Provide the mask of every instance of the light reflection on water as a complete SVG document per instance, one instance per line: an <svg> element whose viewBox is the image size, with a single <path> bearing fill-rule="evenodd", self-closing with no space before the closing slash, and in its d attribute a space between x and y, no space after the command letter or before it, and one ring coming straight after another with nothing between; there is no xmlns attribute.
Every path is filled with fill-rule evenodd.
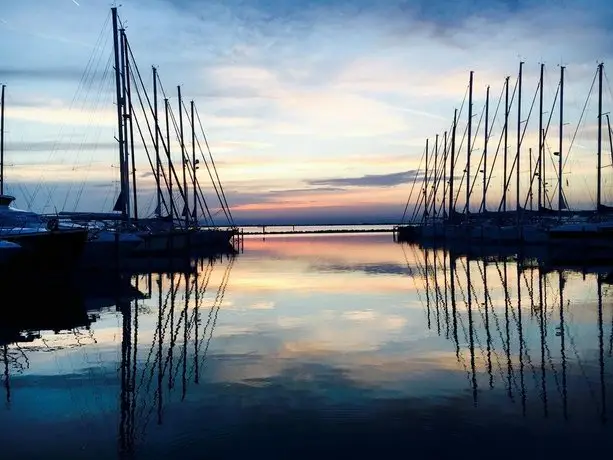
<svg viewBox="0 0 613 460"><path fill-rule="evenodd" d="M0 340L3 350L5 406L0 409L0 436L6 457L115 458L129 453L139 458L161 458L178 451L192 457L226 458L245 454L277 457L371 455L423 452L427 456L457 454L459 449L491 449L497 456L530 455L534 443L544 452L564 457L579 452L599 452L609 433L613 312L610 287L594 274L546 270L509 261L452 259L444 252L394 244L389 234L246 238L244 255L202 262L196 275L149 275L127 280L142 293L137 300L130 286L106 291L96 279L97 294L84 287L79 294L39 289L36 314L24 313L14 320L1 320ZM35 302L15 300L10 309L33 307ZM19 342L14 332L25 329L44 329L38 334L22 334ZM85 313L77 307L85 303L95 309Z"/></svg>

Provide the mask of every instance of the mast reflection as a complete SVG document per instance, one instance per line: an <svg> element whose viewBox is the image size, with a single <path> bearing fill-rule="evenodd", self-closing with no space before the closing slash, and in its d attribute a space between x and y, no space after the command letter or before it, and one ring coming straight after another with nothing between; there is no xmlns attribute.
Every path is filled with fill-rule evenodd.
<svg viewBox="0 0 613 460"><path fill-rule="evenodd" d="M542 417L551 418L553 405L557 405L561 418L568 421L571 411L583 410L582 397L597 401L597 412L602 423L608 422L606 361L611 359L611 339L604 338L613 334L612 302L604 303L603 284L613 276L583 267L582 271L569 267L550 267L539 261L506 256L454 254L445 248L423 249L408 245L403 251L411 254L424 283L416 283L419 298L426 300L426 311L449 312L451 333L437 329L438 335L452 341L456 358L468 375L474 405L478 404L480 392L503 389L511 402L517 401L524 417L533 409L535 400L540 402ZM592 311L581 307L586 300L566 291L569 278L581 281L582 291L596 297L597 301ZM599 382L598 398L592 391L594 380ZM552 385L558 390L554 399L551 394ZM588 334L591 326L598 333ZM585 356L595 356L591 362ZM593 367L593 375L588 374Z"/></svg>

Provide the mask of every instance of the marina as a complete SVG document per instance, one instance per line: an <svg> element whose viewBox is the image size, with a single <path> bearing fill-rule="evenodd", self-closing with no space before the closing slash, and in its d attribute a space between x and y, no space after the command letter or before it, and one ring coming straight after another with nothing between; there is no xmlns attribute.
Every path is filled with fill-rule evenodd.
<svg viewBox="0 0 613 460"><path fill-rule="evenodd" d="M0 51L7 54L0 69L0 435L3 458L125 459L210 458L296 459L494 456L501 459L595 457L610 445L613 410L613 131L610 120L613 92L606 70L612 8L465 3L445 6L346 2L228 4L126 0L126 5L32 0L32 5L10 4L0 18Z"/></svg>

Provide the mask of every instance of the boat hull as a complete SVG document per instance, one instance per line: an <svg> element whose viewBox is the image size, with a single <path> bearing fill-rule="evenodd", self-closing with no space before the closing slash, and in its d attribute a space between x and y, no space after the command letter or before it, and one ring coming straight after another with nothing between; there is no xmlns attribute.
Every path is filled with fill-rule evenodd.
<svg viewBox="0 0 613 460"><path fill-rule="evenodd" d="M12 242L6 241L0 241L0 266L11 262L19 253L21 251L21 247L17 244Z"/></svg>
<svg viewBox="0 0 613 460"><path fill-rule="evenodd" d="M0 234L1 239L17 244L22 247L11 264L18 268L23 268L29 270L55 271L73 268L80 259L83 253L87 239L88 233L87 229L75 229L63 230L32 232Z"/></svg>
<svg viewBox="0 0 613 460"><path fill-rule="evenodd" d="M415 242L419 240L421 233L421 227L414 225L407 225L403 226L398 226L394 228L395 237L398 242Z"/></svg>
<svg viewBox="0 0 613 460"><path fill-rule="evenodd" d="M180 230L164 231L152 233L138 233L138 236L143 239L142 243L134 249L132 255L137 256L165 255L169 254L210 251L225 250L230 246L232 237L237 234L235 230L200 229L198 230Z"/></svg>
<svg viewBox="0 0 613 460"><path fill-rule="evenodd" d="M120 233L108 231L104 231L91 235L85 246L80 265L84 268L91 269L95 269L118 268L124 259L130 256L135 249L143 243L143 239L133 234Z"/></svg>

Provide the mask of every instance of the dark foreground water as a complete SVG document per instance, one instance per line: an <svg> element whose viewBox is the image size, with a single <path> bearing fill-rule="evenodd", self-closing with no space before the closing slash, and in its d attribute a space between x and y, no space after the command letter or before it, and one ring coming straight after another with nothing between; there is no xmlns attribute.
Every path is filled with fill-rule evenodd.
<svg viewBox="0 0 613 460"><path fill-rule="evenodd" d="M153 275L126 280L119 292L111 281L99 279L67 292L44 286L43 280L32 280L3 296L0 324L0 363L4 369L0 418L0 458L116 459L120 458L395 458L401 455L420 458L485 457L502 458L570 458L606 453L613 439L613 357L613 291L594 274L523 267L511 262L452 260L445 254L392 243L391 234L246 238L243 255L201 264L197 275Z"/></svg>

